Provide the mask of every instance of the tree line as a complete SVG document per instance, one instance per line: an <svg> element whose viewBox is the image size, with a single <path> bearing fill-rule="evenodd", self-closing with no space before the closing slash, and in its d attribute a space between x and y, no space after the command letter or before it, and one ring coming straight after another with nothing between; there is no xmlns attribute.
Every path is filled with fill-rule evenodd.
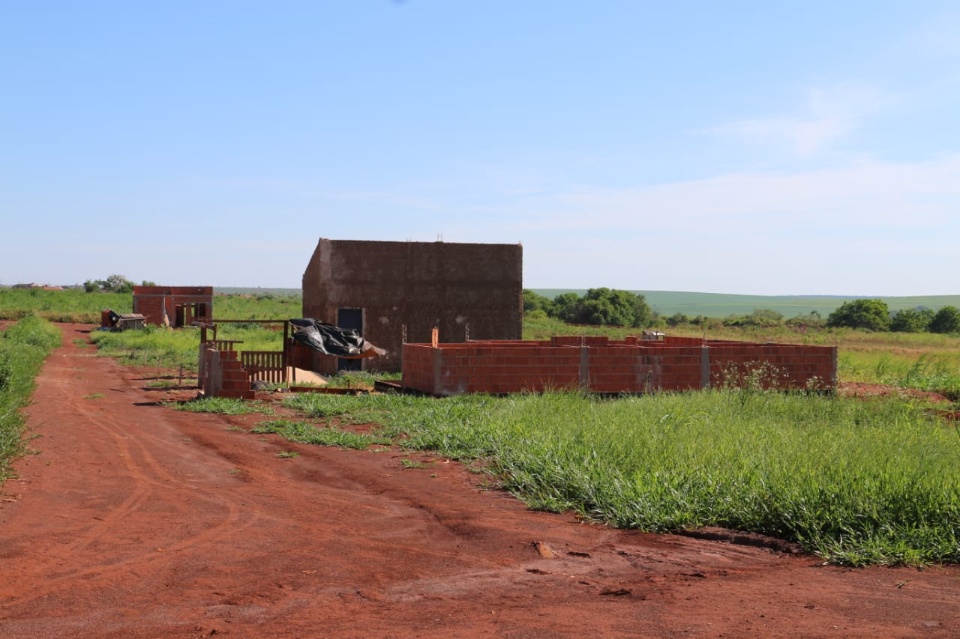
<svg viewBox="0 0 960 639"><path fill-rule="evenodd" d="M136 284L132 281L128 280L124 275L114 274L103 280L86 280L83 285L85 292L90 293L100 292L117 293L132 293L133 289ZM155 286L154 282L149 282L145 280L142 283L143 286Z"/></svg>
<svg viewBox="0 0 960 639"><path fill-rule="evenodd" d="M951 333L960 333L960 310L952 306L946 306L935 311L927 308L905 309L892 312L882 299L860 299L844 302L825 319L816 311L787 319L779 312L768 309L758 309L747 315L734 315L723 319L700 316L690 317L680 312L665 318L651 310L643 296L628 291L595 287L582 296L572 292L564 293L552 299L528 289L523 289L523 306L526 317L550 317L572 324L619 326L642 328L663 326L674 327L688 325L710 327L770 328L781 326L800 328L849 328L874 331Z"/></svg>
<svg viewBox="0 0 960 639"><path fill-rule="evenodd" d="M552 299L548 298L528 289L523 289L523 305L525 315L530 317L547 316L572 324L620 326L642 328L653 325L655 317L643 296L628 291L605 288L592 288L583 297L573 292L561 294Z"/></svg>
<svg viewBox="0 0 960 639"><path fill-rule="evenodd" d="M859 299L843 303L828 317L827 327L844 327L875 331L950 333L960 332L960 310L953 306L945 306L936 311L928 308L902 309L891 313L887 304L882 299Z"/></svg>

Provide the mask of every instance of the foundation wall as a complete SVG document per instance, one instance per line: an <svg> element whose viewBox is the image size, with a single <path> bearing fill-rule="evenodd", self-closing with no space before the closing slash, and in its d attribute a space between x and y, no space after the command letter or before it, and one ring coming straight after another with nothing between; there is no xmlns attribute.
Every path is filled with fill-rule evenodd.
<svg viewBox="0 0 960 639"><path fill-rule="evenodd" d="M837 347L825 347L794 345L758 345L725 343L718 346L710 346L710 380L712 384L734 383L739 385L746 376L753 376L755 381L766 387L805 388L818 389L835 388L837 383Z"/></svg>
<svg viewBox="0 0 960 639"><path fill-rule="evenodd" d="M725 383L739 385L753 373L764 385L787 389L831 389L836 387L836 348L787 345L768 345L728 342L706 342L696 339L646 341L629 338L623 341L612 341L607 338L555 337L549 341L473 342L462 344L407 344L403 346L403 387L439 396L467 393L505 393L577 388L596 393L639 393L695 390Z"/></svg>

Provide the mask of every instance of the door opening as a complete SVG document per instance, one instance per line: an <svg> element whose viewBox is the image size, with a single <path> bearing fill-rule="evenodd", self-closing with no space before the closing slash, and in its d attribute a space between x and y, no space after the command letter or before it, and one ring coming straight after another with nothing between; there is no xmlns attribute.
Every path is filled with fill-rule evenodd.
<svg viewBox="0 0 960 639"><path fill-rule="evenodd" d="M363 308L339 308L337 315L337 327L344 329L352 329L362 336L363 324ZM358 359L352 359L338 358L337 368L338 372L345 371L357 371L362 370L362 360Z"/></svg>

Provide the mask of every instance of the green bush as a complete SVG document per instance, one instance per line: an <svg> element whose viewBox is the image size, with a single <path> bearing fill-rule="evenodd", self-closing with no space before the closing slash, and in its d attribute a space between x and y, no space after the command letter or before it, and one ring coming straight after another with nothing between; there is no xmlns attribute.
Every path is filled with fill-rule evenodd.
<svg viewBox="0 0 960 639"><path fill-rule="evenodd" d="M729 317L722 322L726 326L744 327L757 328L770 328L783 325L784 321L783 315L779 312L767 309L756 309L750 315Z"/></svg>
<svg viewBox="0 0 960 639"><path fill-rule="evenodd" d="M539 294L534 291L527 289L523 289L522 293L523 301L523 307L524 315L536 311L541 311L548 315L553 303L551 299Z"/></svg>
<svg viewBox="0 0 960 639"><path fill-rule="evenodd" d="M915 333L927 331L934 316L934 312L929 309L902 309L892 315L889 329L894 332L911 332Z"/></svg>
<svg viewBox="0 0 960 639"><path fill-rule="evenodd" d="M859 299L844 303L828 316L827 326L836 328L843 327L875 331L886 331L890 324L890 313L886 302L879 299Z"/></svg>
<svg viewBox="0 0 960 639"><path fill-rule="evenodd" d="M548 315L568 323L603 326L621 326L637 328L650 326L656 319L643 296L627 291L600 287L588 290L582 298L575 293L565 293L557 296L549 306L534 310L545 310Z"/></svg>
<svg viewBox="0 0 960 639"><path fill-rule="evenodd" d="M936 333L955 333L960 332L960 310L952 306L946 306L938 310L929 322L929 331Z"/></svg>

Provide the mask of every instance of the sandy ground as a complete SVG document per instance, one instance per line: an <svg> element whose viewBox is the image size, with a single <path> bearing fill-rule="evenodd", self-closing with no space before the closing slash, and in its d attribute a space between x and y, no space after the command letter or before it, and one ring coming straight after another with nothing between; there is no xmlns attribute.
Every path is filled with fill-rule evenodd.
<svg viewBox="0 0 960 639"><path fill-rule="evenodd" d="M56 637L500 637L960 637L960 569L955 567L847 569L822 565L818 558L739 544L617 530L581 523L571 515L532 512L506 494L484 488L483 477L445 460L392 448L361 452L301 445L247 432L262 416L228 417L177 412L158 403L190 392L147 388L157 372L124 368L86 346L88 326L63 325L64 343L46 362L28 415L34 453L17 463L18 478L5 483L0 501L0 638ZM421 468L405 468L407 459L422 461ZM296 458L277 457L281 451L297 451Z"/></svg>

